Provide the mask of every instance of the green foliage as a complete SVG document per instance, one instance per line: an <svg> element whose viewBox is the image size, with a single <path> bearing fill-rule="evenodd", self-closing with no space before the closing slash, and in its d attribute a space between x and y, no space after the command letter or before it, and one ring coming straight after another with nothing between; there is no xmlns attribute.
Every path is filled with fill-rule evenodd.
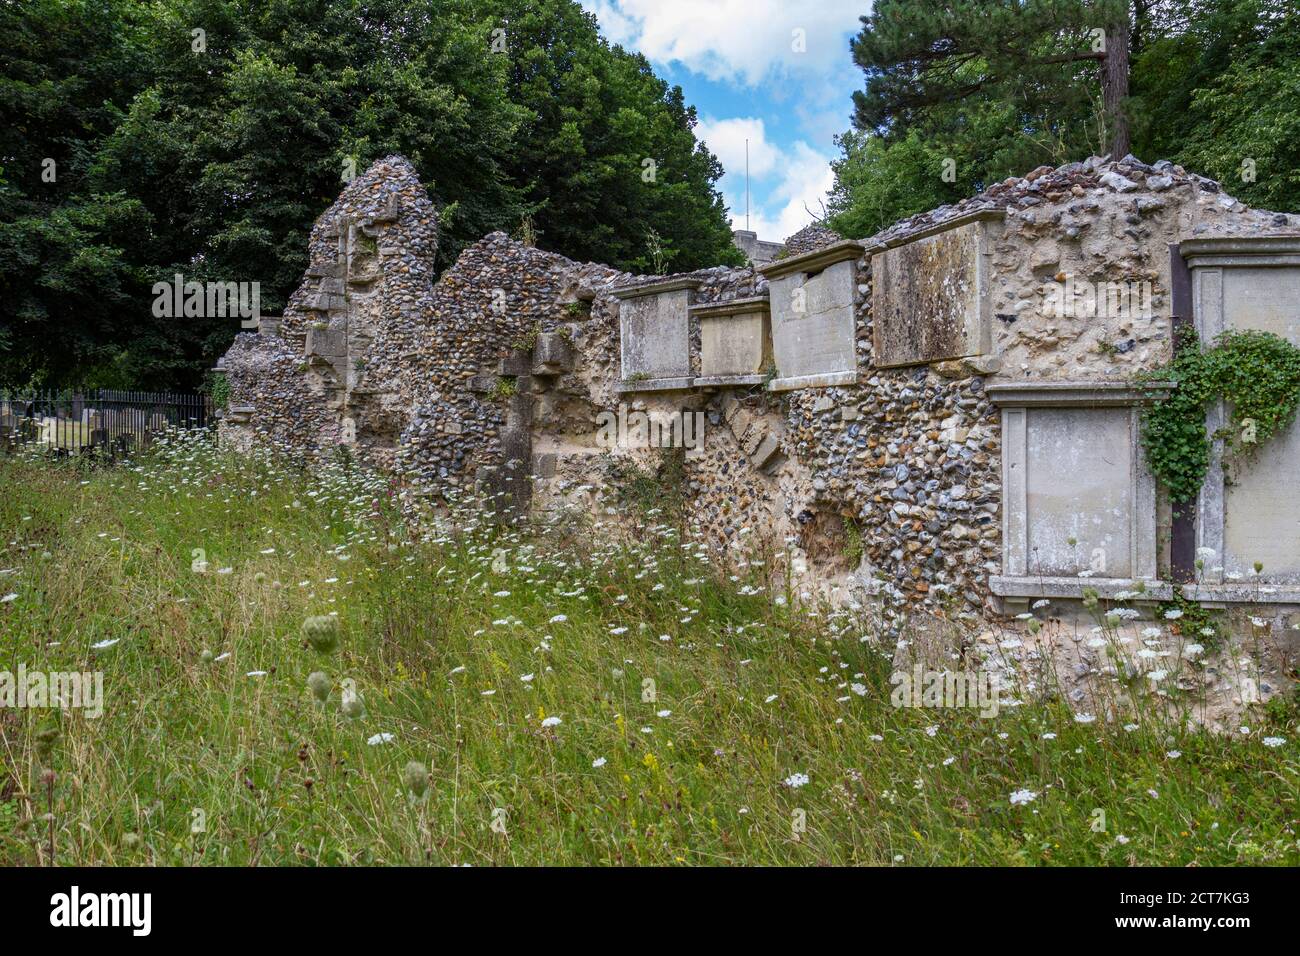
<svg viewBox="0 0 1300 956"><path fill-rule="evenodd" d="M190 281L259 281L264 313L279 312L302 276L310 227L341 189L348 159L359 172L384 155L400 153L411 159L440 211L439 268L482 235L530 219L540 246L580 259L598 259L623 269L645 269L647 229L671 240L674 267L686 269L738 261L716 183L722 167L694 138L695 112L639 58L607 43L574 0L277 0L158 0L32 0L0 9L0 384L194 386L239 329L227 319L163 319L151 315L152 284L182 272ZM506 51L492 53L493 29L507 23ZM45 157L58 163L55 183L40 179ZM196 24L206 31L206 50L192 49ZM653 181L641 175L647 158L656 164Z"/></svg>
<svg viewBox="0 0 1300 956"><path fill-rule="evenodd" d="M836 138L843 155L831 164L836 177L830 203L831 228L842 235L865 237L900 219L959 199L973 191L974 183L969 180L970 165L958 162L953 170L965 173L959 182L947 183L943 178L946 155L941 144L930 142L914 130L892 143L875 134L850 131Z"/></svg>
<svg viewBox="0 0 1300 956"><path fill-rule="evenodd" d="M1173 623L1173 627L1188 642L1200 643L1211 653L1217 652L1223 645L1228 635L1220 612L1211 611L1199 603L1184 596L1180 588L1174 587L1172 600L1158 605L1158 619L1166 619L1166 615L1173 610L1180 613Z"/></svg>
<svg viewBox="0 0 1300 956"><path fill-rule="evenodd" d="M630 459L619 462L615 482L620 503L641 515L664 515L674 521L682 518L686 506L685 491L686 473L684 448L665 448L658 451L652 460L644 466Z"/></svg>
<svg viewBox="0 0 1300 956"><path fill-rule="evenodd" d="M503 401L512 397L517 393L517 383L515 379L502 377L497 379L489 393L489 398L493 401Z"/></svg>
<svg viewBox="0 0 1300 956"><path fill-rule="evenodd" d="M1272 333L1251 330L1224 332L1209 349L1202 349L1194 335L1188 335L1169 364L1142 377L1144 381L1171 381L1176 386L1166 399L1145 408L1140 438L1154 474L1167 487L1174 503L1193 500L1199 491L1209 464L1210 438L1205 429L1205 417L1212 402L1222 399L1232 419L1217 435L1224 440L1225 454L1250 452L1293 422L1300 399L1300 349Z"/></svg>
<svg viewBox="0 0 1300 956"><path fill-rule="evenodd" d="M722 263L743 264L743 258L733 246L721 196L713 187L723 170L718 162L695 138L696 110L686 104L680 87L670 87L656 76L643 56L612 46L599 36L595 17L570 0L485 0L480 4L494 22L507 22L509 100L526 112L520 136L504 163L512 181L519 185L534 219L537 245L578 259L604 262L634 271L647 272L653 265L643 240L651 228L672 244L672 267L683 271ZM648 178L646 160L653 160L653 178Z"/></svg>
<svg viewBox="0 0 1300 956"><path fill-rule="evenodd" d="M227 376L223 374L216 374L211 379L209 388L214 407L221 409L227 408L231 393L231 385Z"/></svg>
<svg viewBox="0 0 1300 956"><path fill-rule="evenodd" d="M1119 696L1106 676L1089 686L1119 718L1079 724L1057 695L1006 690L1024 703L984 717L976 709L895 707L891 701L896 634L840 608L774 605L765 574L785 564L731 568L655 514L633 525L627 542L587 538L563 549L531 532L457 521L455 533L428 534L401 522L394 487L383 477L326 463L303 471L268 458L227 456L207 442L185 442L124 467L79 471L69 463L0 457L0 566L6 567L0 658L46 672L103 670L105 716L95 721L69 711L56 732L37 708L5 708L5 783L0 789L0 865L819 865L1096 864L1189 866L1300 862L1295 836L1296 699L1281 693L1248 719L1252 734L1209 734L1140 677ZM337 610L341 639L325 663L299 630L306 619ZM191 570L196 546L226 575ZM491 830L494 809L506 809L507 834ZM192 807L204 809L207 827L192 833ZM1032 793L1028 806L1012 805L1010 793ZM58 774L51 788L39 776L45 766ZM107 655L88 648L116 639ZM796 810L808 828L791 833Z"/></svg>
<svg viewBox="0 0 1300 956"><path fill-rule="evenodd" d="M1130 30L1130 94L1123 102L1135 154L1149 161L1165 157L1222 180L1235 195L1252 204L1290 212L1300 208L1300 14L1291 0L1167 0L1129 5L1121 0L1026 0L966 0L934 6L905 0L879 0L853 44L854 60L865 72L865 88L855 93L855 131L841 138L833 206L838 230L861 237L912 213L961 198L1041 164L1057 165L1108 151L1108 121L1102 109L1098 61L1092 55L1093 29L1127 17ZM944 158L956 164L949 182L939 179ZM1242 173L1245 159L1254 160L1253 182Z"/></svg>
<svg viewBox="0 0 1300 956"><path fill-rule="evenodd" d="M857 568L861 561L864 554L864 544L861 530L856 521L846 516L843 520L844 539L843 554L851 569Z"/></svg>
<svg viewBox="0 0 1300 956"><path fill-rule="evenodd" d="M1178 117L1178 132L1183 148L1174 155L1185 166L1221 180L1233 195L1252 206L1291 211L1300 210L1300 13L1294 4L1280 0L1242 0L1224 4L1224 29L1240 31L1236 49L1221 50L1221 55L1232 54L1220 75L1208 79L1205 86L1191 90L1186 112Z"/></svg>

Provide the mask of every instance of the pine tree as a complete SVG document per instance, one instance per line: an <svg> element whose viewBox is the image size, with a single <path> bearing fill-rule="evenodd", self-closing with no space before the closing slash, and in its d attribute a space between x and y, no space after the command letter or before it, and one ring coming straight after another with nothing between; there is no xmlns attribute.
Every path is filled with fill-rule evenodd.
<svg viewBox="0 0 1300 956"><path fill-rule="evenodd" d="M1129 151L1129 124L1125 113L1134 16L1141 20L1149 3L1139 0L1131 12L1128 0L947 0L938 4L911 0L879 0L852 44L854 60L867 74L866 90L854 93L856 127L896 137L918 127L922 133L937 107L975 99L998 99L1016 105L1024 116L1046 124L1050 134L1061 136L1060 124L1088 123L1090 110L1080 108L1080 90L1100 84L1101 115L1106 127L1110 153L1122 156Z"/></svg>

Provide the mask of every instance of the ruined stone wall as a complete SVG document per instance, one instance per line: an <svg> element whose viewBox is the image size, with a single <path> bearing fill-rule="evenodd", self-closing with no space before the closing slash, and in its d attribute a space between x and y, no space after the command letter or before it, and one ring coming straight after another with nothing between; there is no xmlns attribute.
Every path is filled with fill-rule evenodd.
<svg viewBox="0 0 1300 956"><path fill-rule="evenodd" d="M1086 161L1009 180L970 200L912 217L850 247L819 225L800 232L777 260L761 269L722 267L668 277L636 277L596 264L580 264L493 233L469 248L435 283L431 274L437 216L407 161L389 156L351 184L312 230L310 267L280 326L240 336L226 359L233 397L225 431L232 441L273 440L321 454L340 442L397 471L415 494L439 498L477 491L500 495L515 515L561 507L608 513L630 468L656 469L665 457L654 451L603 448L597 440L597 415L620 408L660 415L698 411L707 417L703 446L684 457L680 488L692 526L721 553L788 544L823 579L884 595L898 607L969 618L1003 610L989 586L1004 562L1001 416L989 389L1024 382L1120 383L1170 357L1170 244L1192 237L1286 232L1287 217L1246 209L1211 182L1167 163ZM789 263L810 262L797 284L813 290L819 323L839 307L817 286L851 274L851 370L793 378L775 365L739 384L691 385L701 371L701 324L711 305L790 296ZM620 322L650 299L633 300L647 286L689 304L689 376L644 386L624 374ZM1149 314L1059 309L1064 283L1149 283Z"/></svg>
<svg viewBox="0 0 1300 956"><path fill-rule="evenodd" d="M958 649L993 666L1032 670L1051 661L1076 705L1085 700L1084 682L1117 673L1092 640L1079 644L1083 596L1149 605L1181 593L1212 602L1270 602L1278 633L1292 636L1300 585L1242 587L1219 568L1193 585L1171 581L1171 513L1140 455L1136 376L1171 357L1174 287L1199 289L1180 305L1184 317L1227 325L1229 296L1219 265L1241 265L1230 294L1234 318L1300 335L1300 311L1275 267L1300 269L1300 238L1290 217L1245 208L1215 183L1168 163L1090 160L1007 180L964 202L915 216L853 243L816 224L796 234L769 264L665 276L633 276L602 265L576 263L493 232L434 280L437 215L406 160L389 156L348 186L312 230L310 267L282 318L240 335L222 362L232 390L220 433L232 445L274 444L305 456L332 454L340 445L393 472L410 499L438 504L476 494L506 519L575 514L616 533L633 506L681 511L689 533L725 568L762 560L770 585L871 607L880 633L920 652L929 635L947 634L925 653L944 666ZM608 446L599 426L603 414L704 417L703 439L690 450ZM1266 505L1246 530L1272 527L1278 508L1292 521L1293 499L1275 490L1300 442L1277 442L1283 456L1243 502ZM1178 687L1205 684L1210 718L1242 707L1241 672L1179 670ZM1140 620L1118 638L1150 661L1167 661ZM1261 688L1281 687L1286 654L1250 673ZM1230 532L1223 488L1200 524ZM1143 290L1129 308L1109 309L1108 287ZM1190 261L1170 253L1175 243L1192 250Z"/></svg>
<svg viewBox="0 0 1300 956"><path fill-rule="evenodd" d="M260 441L310 455L327 455L343 445L379 465L391 467L408 405L413 358L425 351L432 315L427 307L433 288L433 261L437 246L436 211L408 160L390 155L353 180L315 224L309 242L309 262L302 284L291 296L281 320L263 320L257 333L241 333L222 363L231 385L230 406L222 426L223 435L236 444Z"/></svg>

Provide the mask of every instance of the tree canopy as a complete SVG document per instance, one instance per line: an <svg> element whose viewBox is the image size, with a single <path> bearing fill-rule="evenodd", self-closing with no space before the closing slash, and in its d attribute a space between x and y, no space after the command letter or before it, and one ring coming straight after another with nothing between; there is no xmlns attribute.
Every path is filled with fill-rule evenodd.
<svg viewBox="0 0 1300 956"><path fill-rule="evenodd" d="M1300 209L1300 166L1297 149L1300 14L1292 0L948 0L938 3L878 0L852 43L853 59L864 70L864 88L855 93L854 129L841 137L832 207L836 227L849 235L865 235L913 212L966 197L1000 180L1046 163L1056 165L1095 154L1134 152L1148 161L1164 157L1227 182L1235 195L1249 203L1287 210Z"/></svg>
<svg viewBox="0 0 1300 956"><path fill-rule="evenodd" d="M193 281L259 281L264 313L278 312L302 276L311 224L343 188L345 172L394 152L411 158L441 213L440 267L492 229L530 231L543 248L645 272L660 254L674 271L739 260L716 183L722 167L694 138L695 112L643 59L601 39L594 19L571 0L199 0L29 0L0 2L0 384L192 386L239 329L230 319L158 319L151 314L151 285L179 273Z"/></svg>

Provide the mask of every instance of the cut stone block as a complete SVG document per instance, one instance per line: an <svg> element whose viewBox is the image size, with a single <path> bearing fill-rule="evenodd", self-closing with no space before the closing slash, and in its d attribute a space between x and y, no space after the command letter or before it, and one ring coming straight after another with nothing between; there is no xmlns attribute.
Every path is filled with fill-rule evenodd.
<svg viewBox="0 0 1300 956"><path fill-rule="evenodd" d="M524 376L530 373L532 365L530 352L523 350L515 350L498 362L498 375L512 377Z"/></svg>
<svg viewBox="0 0 1300 956"><path fill-rule="evenodd" d="M864 251L861 244L847 240L818 251L773 262L761 269L769 282L772 345L777 377L768 386L775 391L855 382L857 361L855 341L857 288L857 261Z"/></svg>
<svg viewBox="0 0 1300 956"><path fill-rule="evenodd" d="M614 290L612 294L620 300L620 346L622 383L624 391L653 390L675 387L691 387L689 306L700 280L687 277ZM684 385L675 384L684 380Z"/></svg>
<svg viewBox="0 0 1300 956"><path fill-rule="evenodd" d="M751 464L760 469L770 464L780 450L780 443L774 435L768 433L750 455Z"/></svg>
<svg viewBox="0 0 1300 956"><path fill-rule="evenodd" d="M534 346L532 358L533 362L532 371L534 375L557 375L569 372L573 369L573 350L567 338L559 333L541 333Z"/></svg>
<svg viewBox="0 0 1300 956"><path fill-rule="evenodd" d="M1003 212L986 210L940 223L933 231L908 237L902 244L872 250L872 289L873 361L878 367L918 364L985 354L991 349L991 307L989 259L994 239L1000 234Z"/></svg>
<svg viewBox="0 0 1300 956"><path fill-rule="evenodd" d="M323 329L309 328L307 332L306 345L306 352L307 356L321 357L333 363L347 355L346 330L327 328Z"/></svg>
<svg viewBox="0 0 1300 956"><path fill-rule="evenodd" d="M700 375L696 377L695 385L757 384L763 381L765 371L771 361L769 300L764 296L729 300L724 302L692 306L689 313L700 322L701 349L700 356Z"/></svg>

